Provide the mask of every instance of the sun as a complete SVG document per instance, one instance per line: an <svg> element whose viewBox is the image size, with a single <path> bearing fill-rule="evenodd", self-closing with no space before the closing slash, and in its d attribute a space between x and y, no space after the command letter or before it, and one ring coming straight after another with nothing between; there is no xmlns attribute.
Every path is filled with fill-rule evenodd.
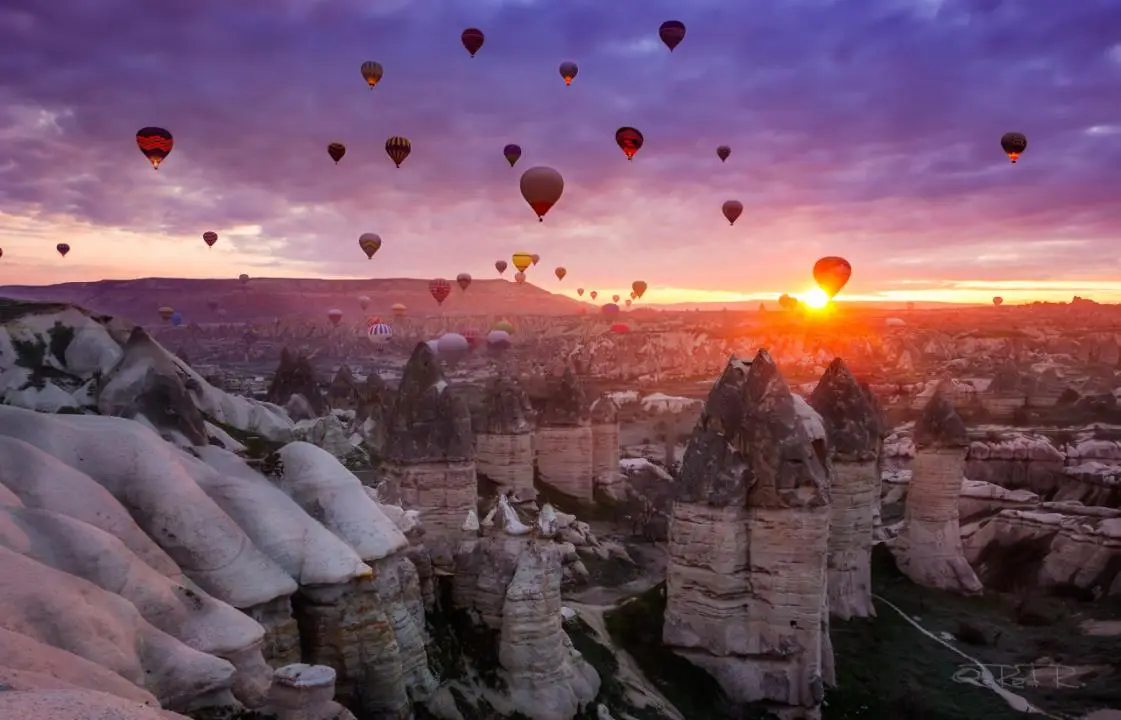
<svg viewBox="0 0 1121 720"><path fill-rule="evenodd" d="M800 300L804 305L813 310L819 310L823 309L829 304L830 300L829 296L820 288L814 288L807 291L801 295Z"/></svg>

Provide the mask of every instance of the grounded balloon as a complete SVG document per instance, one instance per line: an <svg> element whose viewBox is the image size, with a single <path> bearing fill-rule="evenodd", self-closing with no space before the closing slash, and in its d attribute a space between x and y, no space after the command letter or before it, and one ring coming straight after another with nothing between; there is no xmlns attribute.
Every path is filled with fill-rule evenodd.
<svg viewBox="0 0 1121 720"><path fill-rule="evenodd" d="M366 310L369 306L370 302L370 298L367 296L361 296L358 298L360 306L362 310Z"/></svg>
<svg viewBox="0 0 1121 720"><path fill-rule="evenodd" d="M504 155L512 168L520 158L522 154L522 149L517 144L509 144L504 147L503 152Z"/></svg>
<svg viewBox="0 0 1121 720"><path fill-rule="evenodd" d="M515 282L518 284L524 284L526 281L526 275L524 271L520 271L515 274Z"/></svg>
<svg viewBox="0 0 1121 720"><path fill-rule="evenodd" d="M992 301L994 306L997 307L1001 306L1003 302L1003 298L999 296L995 296L997 297L993 297Z"/></svg>
<svg viewBox="0 0 1121 720"><path fill-rule="evenodd" d="M621 127L616 132L615 137L617 144L623 151L628 160L633 160L634 155L643 147L644 137L640 131L632 127Z"/></svg>
<svg viewBox="0 0 1121 720"><path fill-rule="evenodd" d="M531 257L532 265L535 266L539 263L540 259L540 255L536 254L531 254Z"/></svg>
<svg viewBox="0 0 1121 720"><path fill-rule="evenodd" d="M485 42L485 35L481 30L474 28L468 28L463 31L461 35L461 42L470 54L471 58L475 56L477 52L481 49Z"/></svg>
<svg viewBox="0 0 1121 720"><path fill-rule="evenodd" d="M543 218L562 196L564 188L564 179L553 167L536 166L526 170L520 178L520 187L523 197L538 216L539 221L543 222Z"/></svg>
<svg viewBox="0 0 1121 720"><path fill-rule="evenodd" d="M573 80L577 75L579 70L576 63L569 61L565 61L560 64L559 69L560 74L567 86L571 84Z"/></svg>
<svg viewBox="0 0 1121 720"><path fill-rule="evenodd" d="M246 274L242 273L244 274L240 274L238 278L241 284L244 285L248 284L250 277Z"/></svg>
<svg viewBox="0 0 1121 720"><path fill-rule="evenodd" d="M395 317L399 318L404 317L407 312L407 308L404 304L396 303L390 307Z"/></svg>
<svg viewBox="0 0 1121 720"><path fill-rule="evenodd" d="M611 325L610 329L613 333L622 334L630 332L630 327L623 323L615 323Z"/></svg>
<svg viewBox="0 0 1121 720"><path fill-rule="evenodd" d="M729 221L730 225L734 225L735 221L740 217L744 209L741 202L733 200L729 200L724 202L722 206L722 212L725 217Z"/></svg>
<svg viewBox="0 0 1121 720"><path fill-rule="evenodd" d="M333 326L337 326L342 318L342 312L337 309L332 309L327 312L328 321L329 320Z"/></svg>
<svg viewBox="0 0 1121 720"><path fill-rule="evenodd" d="M461 290L466 291L472 282L472 278L470 274L466 273L461 273L457 275L456 282L461 288Z"/></svg>
<svg viewBox="0 0 1121 720"><path fill-rule="evenodd" d="M380 63L373 61L365 61L361 66L361 74L372 90L382 78L384 73L383 67Z"/></svg>
<svg viewBox="0 0 1121 720"><path fill-rule="evenodd" d="M212 231L208 231L203 233L202 237L204 241L208 247L212 247L217 242L218 238L218 234Z"/></svg>
<svg viewBox="0 0 1121 720"><path fill-rule="evenodd" d="M400 136L393 136L386 141L385 148L387 154L395 164L398 169L411 152L411 144L408 139Z"/></svg>
<svg viewBox="0 0 1121 720"><path fill-rule="evenodd" d="M370 341L376 345L383 345L389 341L392 337L392 328L387 324L378 322L368 324L367 331L367 335Z"/></svg>
<svg viewBox="0 0 1121 720"><path fill-rule="evenodd" d="M593 290L590 294L590 299L595 300L596 299L598 295L598 291Z"/></svg>
<svg viewBox="0 0 1121 720"><path fill-rule="evenodd" d="M566 268L562 267L558 267L553 271L558 280L563 280L567 273Z"/></svg>
<svg viewBox="0 0 1121 720"><path fill-rule="evenodd" d="M69 244L65 243L59 243L55 246L57 251L63 258L67 255L70 250Z"/></svg>
<svg viewBox="0 0 1121 720"><path fill-rule="evenodd" d="M167 322L175 312L173 308L169 306L162 306L158 308L157 312L161 319Z"/></svg>
<svg viewBox="0 0 1121 720"><path fill-rule="evenodd" d="M636 299L641 299L648 288L647 282L641 280L637 280L632 283L632 290Z"/></svg>
<svg viewBox="0 0 1121 720"><path fill-rule="evenodd" d="M509 348L512 343L510 335L506 330L494 329L489 332L486 337L487 348L493 351L503 351Z"/></svg>
<svg viewBox="0 0 1121 720"><path fill-rule="evenodd" d="M686 29L683 23L675 20L671 20L662 23L659 29L659 36L663 43L668 47L671 52L681 43L684 38L686 33Z"/></svg>
<svg viewBox="0 0 1121 720"><path fill-rule="evenodd" d="M365 233L359 236L358 243L360 247L367 256L371 260L374 255L382 246L382 240L379 235L372 233Z"/></svg>
<svg viewBox="0 0 1121 720"><path fill-rule="evenodd" d="M432 296L437 302L440 307L450 294L451 286L447 280L442 278L437 278L429 281L429 290Z"/></svg>
<svg viewBox="0 0 1121 720"><path fill-rule="evenodd" d="M482 343L483 339L478 329L470 326L467 326L460 329L459 333L467 340L469 349L474 350Z"/></svg>
<svg viewBox="0 0 1121 720"><path fill-rule="evenodd" d="M1026 149L1028 141L1024 134L1016 132L1010 132L1003 135L1000 142L1003 150L1008 156L1012 164L1016 163L1019 157Z"/></svg>
<svg viewBox="0 0 1121 720"><path fill-rule="evenodd" d="M517 271L523 272L529 268L533 262L533 256L528 253L519 251L512 255L512 262Z"/></svg>
<svg viewBox="0 0 1121 720"><path fill-rule="evenodd" d="M327 147L327 151L332 160L337 164L342 159L346 152L346 148L343 143L335 142L330 142Z"/></svg>
<svg viewBox="0 0 1121 720"><path fill-rule="evenodd" d="M140 150L156 170L172 151L174 143L171 133L166 129L158 127L145 127L136 132L136 141Z"/></svg>
<svg viewBox="0 0 1121 720"><path fill-rule="evenodd" d="M601 310L602 314L609 317L613 317L619 315L620 309L618 305L613 303L609 303L602 306Z"/></svg>
<svg viewBox="0 0 1121 720"><path fill-rule="evenodd" d="M503 260L499 260L494 263L496 269L500 275L504 273L508 266L507 262Z"/></svg>
<svg viewBox="0 0 1121 720"><path fill-rule="evenodd" d="M446 333L439 338L436 343L437 354L442 358L448 361L455 361L467 355L470 350L470 346L466 338L460 334L454 333Z"/></svg>
<svg viewBox="0 0 1121 720"><path fill-rule="evenodd" d="M820 288L832 299L845 285L851 276L852 269L850 263L843 258L835 256L827 256L818 260L813 267L813 276Z"/></svg>
<svg viewBox="0 0 1121 720"><path fill-rule="evenodd" d="M716 153L720 160L723 162L727 160L731 153L731 148L726 145L722 145L717 147Z"/></svg>
<svg viewBox="0 0 1121 720"><path fill-rule="evenodd" d="M178 327L182 325L183 319L182 315L178 312L174 312L170 317L170 322L174 327Z"/></svg>

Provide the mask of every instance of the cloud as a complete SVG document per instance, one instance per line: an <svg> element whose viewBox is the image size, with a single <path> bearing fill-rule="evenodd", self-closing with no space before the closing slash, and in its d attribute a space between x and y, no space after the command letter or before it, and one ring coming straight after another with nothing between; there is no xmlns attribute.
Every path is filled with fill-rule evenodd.
<svg viewBox="0 0 1121 720"><path fill-rule="evenodd" d="M0 18L0 207L37 232L6 237L4 262L29 251L43 232L81 225L99 263L84 272L139 271L138 253L171 258L212 228L223 238L206 257L216 275L231 276L253 259L290 274L487 275L494 260L525 248L569 269L568 284L627 286L632 274L658 286L706 288L730 292L803 284L818 254L843 254L854 262L853 293L870 292L898 280L956 277L963 262L991 279L1115 275L1115 242L1121 228L1121 142L1119 37L1121 24L1114 0L1034 4L989 0L827 2L808 0L736 5L699 0L684 6L663 0L635 4L490 0L484 3L256 0L135 5L124 0L36 2L11 0ZM555 166L566 178L565 196L539 224L517 191L520 171L537 163ZM132 138L145 125L165 126L175 134L176 148L158 173L149 169ZM623 124L641 128L647 144L630 164L614 144L614 130ZM1027 133L1030 148L1015 167L1002 158L997 139L1009 129ZM687 24L687 39L671 54L656 40L659 23L673 17ZM414 152L399 171L384 155L383 141L396 133L410 137ZM373 264L362 264L356 237L367 230L380 233L386 243ZM458 42L462 28L483 28L487 44L473 60ZM367 91L357 68L367 58L385 65L383 83ZM75 268L52 262L29 269L44 279L74 279ZM731 197L745 203L744 216L731 228L720 215L720 204ZM513 170L500 155L506 142L519 142L526 154ZM580 76L565 88L556 66L569 58L579 63ZM335 167L324 148L333 139L347 143L348 155ZM726 164L714 157L719 143L734 150Z"/></svg>

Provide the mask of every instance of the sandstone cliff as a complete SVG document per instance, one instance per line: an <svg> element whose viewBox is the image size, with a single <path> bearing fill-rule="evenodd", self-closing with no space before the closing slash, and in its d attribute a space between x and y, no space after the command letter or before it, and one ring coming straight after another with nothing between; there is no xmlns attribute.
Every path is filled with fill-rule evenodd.
<svg viewBox="0 0 1121 720"><path fill-rule="evenodd" d="M529 420L532 410L528 397L516 381L501 375L488 383L479 412L474 420L477 472L495 484L497 493L512 493L523 499L532 499L536 497L534 485L534 445L533 428Z"/></svg>
<svg viewBox="0 0 1121 720"><path fill-rule="evenodd" d="M541 482L573 499L589 503L593 502L593 473L592 462L593 444L588 405L584 389L570 367L566 366L559 377L554 376L549 379L547 395L542 404L536 434L537 467Z"/></svg>
<svg viewBox="0 0 1121 720"><path fill-rule="evenodd" d="M620 501L626 499L625 479L620 470L621 451L618 407L610 395L604 395L595 401L590 408L592 439L592 471L594 491L603 498L613 501Z"/></svg>

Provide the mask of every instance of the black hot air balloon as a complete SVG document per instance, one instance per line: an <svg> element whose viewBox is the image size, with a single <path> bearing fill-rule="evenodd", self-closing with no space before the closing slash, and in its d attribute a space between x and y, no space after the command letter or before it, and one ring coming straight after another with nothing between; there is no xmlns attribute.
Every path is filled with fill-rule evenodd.
<svg viewBox="0 0 1121 720"><path fill-rule="evenodd" d="M719 158L723 162L727 160L731 153L731 148L726 145L721 145L717 147L716 153Z"/></svg>
<svg viewBox="0 0 1121 720"><path fill-rule="evenodd" d="M168 130L160 127L144 127L136 132L136 140L138 147L156 170L172 151L174 143L172 135Z"/></svg>
<svg viewBox="0 0 1121 720"><path fill-rule="evenodd" d="M1000 142L1003 150L1007 155L1013 164L1017 163L1018 158L1026 149L1028 142L1024 134L1016 132L1010 132L1003 135Z"/></svg>
<svg viewBox="0 0 1121 720"><path fill-rule="evenodd" d="M466 28L461 35L461 42L470 54L473 58L485 43L485 36L483 32L476 28Z"/></svg>
<svg viewBox="0 0 1121 720"><path fill-rule="evenodd" d="M640 131L632 127L621 127L616 131L615 138L618 146L622 149L628 160L632 160L634 156L643 146L644 138Z"/></svg>
<svg viewBox="0 0 1121 720"><path fill-rule="evenodd" d="M332 160L337 164L343 158L346 153L346 147L343 143L337 142L330 142L327 147L327 151Z"/></svg>
<svg viewBox="0 0 1121 720"><path fill-rule="evenodd" d="M671 52L681 43L685 36L686 30L685 26L681 21L671 20L662 23L659 29L659 35L664 44L668 47Z"/></svg>
<svg viewBox="0 0 1121 720"><path fill-rule="evenodd" d="M57 243L56 248L57 252L63 257L65 257L71 249L69 244L65 243Z"/></svg>
<svg viewBox="0 0 1121 720"><path fill-rule="evenodd" d="M507 144L502 152L512 168L520 158L522 154L522 150L518 144Z"/></svg>
<svg viewBox="0 0 1121 720"><path fill-rule="evenodd" d="M411 143L407 138L400 136L392 136L385 142L385 150L387 154L395 164L398 169L411 152Z"/></svg>

